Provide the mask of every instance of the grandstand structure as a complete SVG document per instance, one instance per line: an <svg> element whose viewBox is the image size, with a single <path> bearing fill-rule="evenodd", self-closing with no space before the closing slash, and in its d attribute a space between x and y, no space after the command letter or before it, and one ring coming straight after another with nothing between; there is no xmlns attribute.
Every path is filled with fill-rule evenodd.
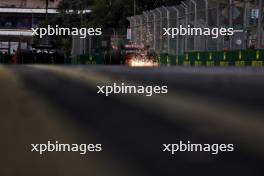
<svg viewBox="0 0 264 176"><path fill-rule="evenodd" d="M58 13L56 9L60 1L61 0L48 0L48 8L46 8L46 0L1 0L0 3L0 52L10 54L15 51L20 47L26 49L30 49L32 42L32 33L31 28L32 28L38 25L38 23L46 18L46 16L51 17Z"/></svg>

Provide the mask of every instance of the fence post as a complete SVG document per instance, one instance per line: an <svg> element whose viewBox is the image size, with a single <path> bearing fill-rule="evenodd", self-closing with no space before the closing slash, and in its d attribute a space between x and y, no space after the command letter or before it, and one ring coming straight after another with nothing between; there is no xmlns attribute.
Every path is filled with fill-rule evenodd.
<svg viewBox="0 0 264 176"><path fill-rule="evenodd" d="M141 18L140 15L138 15L134 17L137 18L139 20L139 24L137 26L138 30L137 28L137 35L139 32L139 40L138 42L136 38L136 44L140 44L142 41L142 37L143 33L142 28L142 23L143 23Z"/></svg>
<svg viewBox="0 0 264 176"><path fill-rule="evenodd" d="M129 20L131 31L131 42L134 43L134 39L135 33L134 35L135 31L135 21L133 16L131 17L126 18Z"/></svg>
<svg viewBox="0 0 264 176"><path fill-rule="evenodd" d="M149 20L147 12L143 12L143 18L146 17L146 23L145 27L146 25L145 38L144 36L145 40L145 45L148 45L148 39L149 41L148 34L149 30L148 32L148 26Z"/></svg>
<svg viewBox="0 0 264 176"><path fill-rule="evenodd" d="M143 42L143 31L144 33L143 28L143 19L141 15L137 16L139 17L140 23L140 44L144 43Z"/></svg>
<svg viewBox="0 0 264 176"><path fill-rule="evenodd" d="M233 13L234 5L233 7L234 3L233 5L233 0L229 0L229 27L232 28L233 26ZM230 36L229 41L229 49L232 50L233 48L233 38L234 37Z"/></svg>
<svg viewBox="0 0 264 176"><path fill-rule="evenodd" d="M257 41L258 41L257 48L260 49L261 49L262 41L262 27L263 11L263 4L262 0L259 0L258 8L259 10L258 24L257 31L258 36Z"/></svg>
<svg viewBox="0 0 264 176"><path fill-rule="evenodd" d="M217 18L216 16L217 20L216 18L217 21L218 22L216 23L218 28L220 25L220 4L217 0L216 4L217 2L217 8L216 6L217 10ZM223 45L223 40L222 35L221 37L216 39L217 41L216 47L217 51L220 51L220 45L219 47L220 41ZM231 38L228 39L231 41Z"/></svg>
<svg viewBox="0 0 264 176"><path fill-rule="evenodd" d="M166 11L167 19L167 28L170 28L170 13L168 8L163 6L162 9L163 7ZM170 37L168 34L167 39L167 53L170 54Z"/></svg>
<svg viewBox="0 0 264 176"><path fill-rule="evenodd" d="M208 27L208 15L209 11L208 6L208 0L204 0L205 2L205 21L206 25L205 23L206 26L204 27ZM208 38L206 35L205 40L205 50L208 51Z"/></svg>
<svg viewBox="0 0 264 176"><path fill-rule="evenodd" d="M194 0L190 0L191 4L192 2L194 6L194 26L196 29L197 25L197 4ZM194 35L194 51L197 51L197 37L198 36Z"/></svg>
<svg viewBox="0 0 264 176"><path fill-rule="evenodd" d="M187 29L188 25L188 6L183 2L181 2L181 4L185 11L185 26ZM188 52L188 35L184 35L186 36L183 38L185 38L184 51L187 52Z"/></svg>
<svg viewBox="0 0 264 176"><path fill-rule="evenodd" d="M248 19L247 14L247 4L246 6L247 0L243 0L243 9L244 7L243 11L244 9L243 14L244 12L243 21L243 49L246 49L247 47L247 30L246 32L247 26L247 17Z"/></svg>
<svg viewBox="0 0 264 176"><path fill-rule="evenodd" d="M162 19L162 11L161 10L157 8L158 9L154 9L160 14L160 34L159 39L160 37L159 49L160 54L162 51L162 37L163 39L162 34L162 24L163 26Z"/></svg>
<svg viewBox="0 0 264 176"><path fill-rule="evenodd" d="M153 18L153 49L156 50L156 15L154 11L150 11L151 14L152 12Z"/></svg>
<svg viewBox="0 0 264 176"><path fill-rule="evenodd" d="M173 6L173 8L172 6L173 10L177 11L176 12L176 27L179 28L179 9L178 11L177 7ZM177 34L176 38L177 36L176 41L176 55L179 55L179 37Z"/></svg>

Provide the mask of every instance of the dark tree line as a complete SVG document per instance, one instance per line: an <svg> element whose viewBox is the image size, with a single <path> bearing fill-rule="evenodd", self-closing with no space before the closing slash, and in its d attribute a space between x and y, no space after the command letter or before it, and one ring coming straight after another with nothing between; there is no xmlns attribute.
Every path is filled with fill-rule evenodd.
<svg viewBox="0 0 264 176"><path fill-rule="evenodd" d="M59 5L59 9L60 13L52 19L48 19L48 21L44 21L39 25L44 26L50 25L54 26L57 25L61 27L99 27L105 29L117 29L121 28L124 29L128 27L127 17L134 15L134 0L62 0ZM146 10L150 10L159 7L163 5L165 6L172 5L176 5L182 0L135 0L136 4L136 13L139 14ZM50 41L53 46L57 46L61 49L65 51L65 53L70 53L71 47L71 36L53 36ZM85 9L89 9L93 11L88 14L81 14L77 12ZM67 13L68 10L73 10L73 13ZM36 40L36 44L40 41Z"/></svg>
<svg viewBox="0 0 264 176"><path fill-rule="evenodd" d="M89 26L108 28L125 28L128 26L128 22L126 18L134 14L134 6L136 8L136 13L139 14L143 11L153 9L164 5L165 6L172 5L176 5L182 0L135 0L136 7L134 3L134 0L62 0L59 7L62 11L66 9L71 9L75 10L88 8L92 10L92 12L89 16L85 18L88 22Z"/></svg>

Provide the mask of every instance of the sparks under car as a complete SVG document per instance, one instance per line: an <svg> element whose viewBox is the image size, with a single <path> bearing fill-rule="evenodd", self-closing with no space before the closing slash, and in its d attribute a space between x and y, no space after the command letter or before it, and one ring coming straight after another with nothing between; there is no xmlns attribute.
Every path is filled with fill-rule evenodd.
<svg viewBox="0 0 264 176"><path fill-rule="evenodd" d="M128 66L135 67L154 67L159 66L159 62L158 57L154 52L150 52L147 47L145 47L141 45L127 45L123 48L125 48L124 59L124 64Z"/></svg>

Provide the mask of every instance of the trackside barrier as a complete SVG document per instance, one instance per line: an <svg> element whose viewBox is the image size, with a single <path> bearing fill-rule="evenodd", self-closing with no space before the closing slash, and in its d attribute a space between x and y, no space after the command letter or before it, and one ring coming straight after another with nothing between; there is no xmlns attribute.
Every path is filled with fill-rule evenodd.
<svg viewBox="0 0 264 176"><path fill-rule="evenodd" d="M159 61L162 66L191 66L195 67L204 66L208 67L219 66L224 67L228 66L245 67L245 66L260 67L264 66L264 50L236 50L234 51L212 52L192 52L186 53L182 55L177 55L161 54L157 57L159 57ZM95 65L99 65L104 64L104 54L93 54L91 55L81 55L75 58L67 58L65 62L67 64L78 64Z"/></svg>
<svg viewBox="0 0 264 176"><path fill-rule="evenodd" d="M223 67L230 66L243 67L245 66L260 67L264 66L264 50L235 50L235 51L213 52L194 52L186 53L183 55L174 55L162 54L159 56L160 64L164 66L178 65L179 66L196 66L194 67L205 66L210 67L215 66L219 66Z"/></svg>

